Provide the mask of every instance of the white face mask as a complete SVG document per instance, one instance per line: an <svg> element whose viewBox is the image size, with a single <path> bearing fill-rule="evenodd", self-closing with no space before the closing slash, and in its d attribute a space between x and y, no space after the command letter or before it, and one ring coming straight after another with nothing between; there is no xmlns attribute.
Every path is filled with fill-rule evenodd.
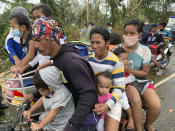
<svg viewBox="0 0 175 131"><path fill-rule="evenodd" d="M134 37L128 37L124 35L123 36L124 43L127 47L131 47L137 44L139 40L139 37L138 36Z"/></svg>
<svg viewBox="0 0 175 131"><path fill-rule="evenodd" d="M18 37L22 38L23 33L21 32L17 29L13 30L12 29L12 33L14 37Z"/></svg>
<svg viewBox="0 0 175 131"><path fill-rule="evenodd" d="M143 24L147 25L150 23L146 22Z"/></svg>

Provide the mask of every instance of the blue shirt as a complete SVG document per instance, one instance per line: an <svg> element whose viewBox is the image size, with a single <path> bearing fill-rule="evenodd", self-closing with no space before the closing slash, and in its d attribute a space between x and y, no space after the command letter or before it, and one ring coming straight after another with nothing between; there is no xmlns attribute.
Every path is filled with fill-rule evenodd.
<svg viewBox="0 0 175 131"><path fill-rule="evenodd" d="M17 42L12 38L10 38L7 42L7 49L9 53L9 59L12 64L15 64L15 62L13 58L14 55L15 57L15 55L21 60L24 56L24 54L21 47L21 44Z"/></svg>
<svg viewBox="0 0 175 131"><path fill-rule="evenodd" d="M175 25L172 26L172 31L175 32Z"/></svg>
<svg viewBox="0 0 175 131"><path fill-rule="evenodd" d="M15 55L21 60L25 57L28 51L28 44L29 42L32 38L32 32L30 32L24 44L21 44L22 42L20 39L21 43L20 43L16 41L12 38L8 39L7 42L7 50L9 54L9 59L12 64L15 64L15 62L13 58L14 55L15 57Z"/></svg>
<svg viewBox="0 0 175 131"><path fill-rule="evenodd" d="M159 34L162 34L162 36L167 37L169 37L170 39L171 35L170 31L169 31L165 29L163 31L159 31Z"/></svg>
<svg viewBox="0 0 175 131"><path fill-rule="evenodd" d="M160 34L164 37L166 37L171 38L171 34L170 31L169 31L165 29L163 31L159 31L159 35ZM171 42L168 40L167 43L168 44Z"/></svg>
<svg viewBox="0 0 175 131"><path fill-rule="evenodd" d="M149 62L150 64L151 58L151 53L150 49L146 46L142 45L139 43L136 50L128 55L128 59L131 64L132 64L132 68L135 70L141 70L142 68L142 66L144 66L148 64Z"/></svg>

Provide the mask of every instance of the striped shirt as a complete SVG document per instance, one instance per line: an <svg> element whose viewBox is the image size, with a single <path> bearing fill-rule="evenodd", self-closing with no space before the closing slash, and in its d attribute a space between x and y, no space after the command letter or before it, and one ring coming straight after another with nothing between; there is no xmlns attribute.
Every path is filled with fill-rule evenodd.
<svg viewBox="0 0 175 131"><path fill-rule="evenodd" d="M95 58L95 54L93 54L90 56L89 56L88 60L90 64L93 69L95 74L108 70L109 71L112 73L112 86L111 88L113 89L112 94L113 97L106 102L106 103L109 107L111 110L114 107L115 103L119 101L122 97L122 94L125 90L125 83L124 68L123 64L120 61L118 57L111 52L108 52L108 56L102 60L98 60Z"/></svg>
<svg viewBox="0 0 175 131"><path fill-rule="evenodd" d="M51 131L62 131L65 127L67 125L68 121L72 116L74 112L74 105L72 96L68 89L63 85L62 85L58 88L60 89L55 90L53 96L52 96L49 98L43 97L43 105L45 109L45 113L43 113L40 117L41 122L48 114L50 111L59 107L61 107L61 108L58 113L51 122L46 125L43 129Z"/></svg>

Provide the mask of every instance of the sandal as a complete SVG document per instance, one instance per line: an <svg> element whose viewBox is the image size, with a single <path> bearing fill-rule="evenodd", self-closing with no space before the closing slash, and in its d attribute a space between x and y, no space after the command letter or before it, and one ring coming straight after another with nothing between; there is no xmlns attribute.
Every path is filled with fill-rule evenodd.
<svg viewBox="0 0 175 131"><path fill-rule="evenodd" d="M158 76L161 76L163 73L163 71L159 71L155 74Z"/></svg>
<svg viewBox="0 0 175 131"><path fill-rule="evenodd" d="M145 126L144 129L145 131L149 131L148 130ZM160 131L158 129L154 129L154 131Z"/></svg>
<svg viewBox="0 0 175 131"><path fill-rule="evenodd" d="M165 64L167 61L167 59L163 59L161 62L161 64Z"/></svg>

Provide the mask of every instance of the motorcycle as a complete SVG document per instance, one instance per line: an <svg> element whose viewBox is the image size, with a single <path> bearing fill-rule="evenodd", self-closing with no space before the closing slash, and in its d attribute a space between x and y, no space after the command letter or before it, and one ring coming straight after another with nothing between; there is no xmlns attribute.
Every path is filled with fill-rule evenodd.
<svg viewBox="0 0 175 131"><path fill-rule="evenodd" d="M167 61L165 63L161 63L162 59L162 55L158 53L158 45L150 45L150 48L153 55L155 55L155 59L159 64L162 69L164 69L169 63L172 52L171 49L173 45L171 44L173 43L168 43L170 44L167 44L166 48L164 50L165 56L166 54ZM153 61L151 61L150 66L151 68L155 68L155 63L154 65Z"/></svg>

